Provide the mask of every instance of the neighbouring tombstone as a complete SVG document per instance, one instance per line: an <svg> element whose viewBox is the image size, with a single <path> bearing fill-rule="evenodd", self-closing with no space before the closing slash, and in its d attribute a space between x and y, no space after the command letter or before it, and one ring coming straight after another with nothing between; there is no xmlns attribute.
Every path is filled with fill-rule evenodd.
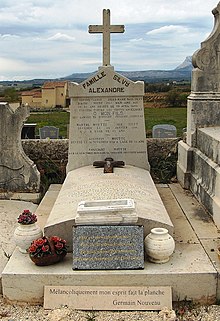
<svg viewBox="0 0 220 321"><path fill-rule="evenodd" d="M44 139L48 138L53 139L58 139L59 137L59 128L52 126L45 126L41 128L39 128L39 133L40 139Z"/></svg>
<svg viewBox="0 0 220 321"><path fill-rule="evenodd" d="M192 147L196 147L197 143L197 132L199 128L206 127L220 126L220 113L219 109L220 91L220 53L219 48L220 26L219 16L220 14L220 1L215 9L212 12L214 16L214 27L210 35L201 44L201 48L194 53L192 59L193 68L192 72L191 93L188 97L187 106L187 144Z"/></svg>
<svg viewBox="0 0 220 321"><path fill-rule="evenodd" d="M0 103L0 147L1 152L0 155L0 192L17 192L21 193L26 192L34 193L39 192L40 184L40 174L37 169L35 164L30 160L24 152L21 143L21 132L24 120L28 117L29 114L27 106L19 106L15 111L6 103Z"/></svg>
<svg viewBox="0 0 220 321"><path fill-rule="evenodd" d="M220 27L220 1L215 9L212 11L215 21L213 30L206 40L201 43L201 48L194 53L192 60L193 65L191 91L187 103L187 133L186 142L180 141L178 145L178 153L177 176L179 181L183 187L192 191L197 198L213 216L215 222L220 228L220 168L219 164L220 126L220 53L219 49Z"/></svg>
<svg viewBox="0 0 220 321"><path fill-rule="evenodd" d="M21 134L21 139L35 139L35 129L37 124L35 123L25 123L23 126Z"/></svg>
<svg viewBox="0 0 220 321"><path fill-rule="evenodd" d="M73 229L73 269L86 270L131 269L144 269L143 227L141 226L78 226Z"/></svg>
<svg viewBox="0 0 220 321"><path fill-rule="evenodd" d="M177 131L175 126L174 125L164 124L160 124L158 125L154 125L152 131L152 137L155 138L175 138L176 136Z"/></svg>

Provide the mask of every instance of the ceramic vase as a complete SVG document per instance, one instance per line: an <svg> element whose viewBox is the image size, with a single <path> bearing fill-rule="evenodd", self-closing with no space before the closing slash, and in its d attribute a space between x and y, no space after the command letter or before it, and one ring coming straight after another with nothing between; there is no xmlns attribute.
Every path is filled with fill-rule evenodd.
<svg viewBox="0 0 220 321"><path fill-rule="evenodd" d="M20 224L18 225L14 232L14 240L19 249L20 252L23 253L27 253L27 250L31 244L34 240L42 237L44 235L43 234L39 226L35 223L31 224L26 224L28 225Z"/></svg>
<svg viewBox="0 0 220 321"><path fill-rule="evenodd" d="M149 260L150 261L154 263L164 263L168 262L170 257L174 251L175 247L175 243L173 238L172 236L168 234L168 230L164 228L153 228L150 234L146 236L145 241L145 251Z"/></svg>

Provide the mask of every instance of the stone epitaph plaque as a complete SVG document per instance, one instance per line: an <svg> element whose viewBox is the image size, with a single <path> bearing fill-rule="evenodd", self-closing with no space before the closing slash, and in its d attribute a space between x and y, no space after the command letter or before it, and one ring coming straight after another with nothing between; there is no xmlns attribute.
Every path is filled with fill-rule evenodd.
<svg viewBox="0 0 220 321"><path fill-rule="evenodd" d="M69 149L67 172L83 166L92 165L94 161L101 161L108 157L112 157L115 161L120 160L124 161L126 165L131 165L146 169L149 169L147 154L146 138L143 105L144 86L143 82L134 82L115 72L113 67L100 67L98 72L80 84L72 83L69 84L69 96L71 97L70 116Z"/></svg>
<svg viewBox="0 0 220 321"><path fill-rule="evenodd" d="M61 306L67 306L77 310L160 310L166 307L172 310L172 291L170 286L153 286L151 287L137 286L67 286L44 286L44 309L53 309L58 308Z"/></svg>
<svg viewBox="0 0 220 321"><path fill-rule="evenodd" d="M144 253L143 240L144 242L143 226L78 226L73 228L73 269L86 270L96 270L119 269L144 269Z"/></svg>

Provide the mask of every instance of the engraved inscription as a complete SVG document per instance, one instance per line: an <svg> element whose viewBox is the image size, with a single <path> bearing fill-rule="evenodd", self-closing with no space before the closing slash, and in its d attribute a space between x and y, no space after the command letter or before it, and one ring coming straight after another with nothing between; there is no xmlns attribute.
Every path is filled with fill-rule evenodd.
<svg viewBox="0 0 220 321"><path fill-rule="evenodd" d="M81 110L79 117L72 119L75 130L74 138L69 142L72 144L76 144L78 148L74 148L74 151L71 152L72 155L93 155L124 154L131 154L146 153L145 138L138 139L139 135L140 125L143 121L142 97L95 97L93 98L79 98L75 100L76 106ZM86 144L86 148L79 148Z"/></svg>
<svg viewBox="0 0 220 321"><path fill-rule="evenodd" d="M161 310L165 306L172 310L172 294L171 287L143 287L133 286L129 287L121 286L119 287L113 286L51 286L45 286L45 296L44 307L47 309L58 308L62 305L71 307L75 309L94 310Z"/></svg>
<svg viewBox="0 0 220 321"><path fill-rule="evenodd" d="M67 171L83 166L92 165L94 161L111 157L115 160L123 160L126 165L132 165L149 170L147 155L145 124L143 105L143 87L141 83L135 83L119 74L114 73L111 68L102 68L95 75L89 78L79 85L73 84L69 87L71 102L71 106L69 142L68 161Z"/></svg>

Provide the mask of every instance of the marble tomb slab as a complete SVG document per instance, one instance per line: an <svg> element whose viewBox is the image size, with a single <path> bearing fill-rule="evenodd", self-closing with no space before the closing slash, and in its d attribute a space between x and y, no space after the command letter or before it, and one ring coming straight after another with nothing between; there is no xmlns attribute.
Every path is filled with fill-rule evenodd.
<svg viewBox="0 0 220 321"><path fill-rule="evenodd" d="M143 169L133 166L127 165L123 168L115 168L113 174L103 174L103 169L91 166L87 166L76 169L68 173L65 181L49 216L44 231L45 235L57 235L65 239L69 246L69 251L72 251L72 227L76 225L75 221L77 214L77 208L79 203L84 200L91 201L95 200L118 199L124 199L126 198L135 200L135 208L138 218L137 225L144 225L144 235L149 234L151 229L155 227L162 227L167 228L170 234L173 235L173 225L151 177L149 172Z"/></svg>

